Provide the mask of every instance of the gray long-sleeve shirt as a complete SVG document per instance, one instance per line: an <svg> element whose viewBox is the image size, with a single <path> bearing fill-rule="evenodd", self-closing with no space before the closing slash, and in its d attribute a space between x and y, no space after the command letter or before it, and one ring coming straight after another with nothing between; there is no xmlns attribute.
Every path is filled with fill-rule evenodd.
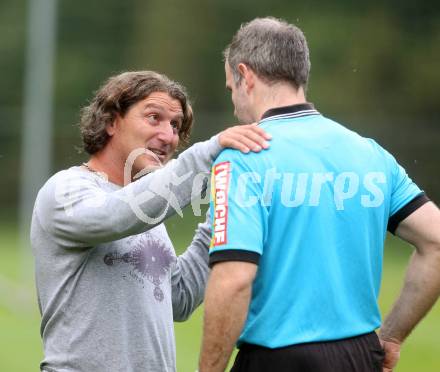
<svg viewBox="0 0 440 372"><path fill-rule="evenodd" d="M193 197L201 192L199 183L192 189L198 173L209 173L212 162L221 150L216 137L208 141L194 145L166 166L122 188L108 182L99 175L77 166L60 172L47 181L37 196L32 220L31 239L35 259L37 291L42 320L41 327L45 357L41 364L42 371L127 372L148 371L166 372L176 370L173 320L185 320L202 301L208 269L207 263L210 228L208 221L199 225L191 245L183 255L177 257L162 221L176 211L169 204L177 208L186 206Z"/></svg>

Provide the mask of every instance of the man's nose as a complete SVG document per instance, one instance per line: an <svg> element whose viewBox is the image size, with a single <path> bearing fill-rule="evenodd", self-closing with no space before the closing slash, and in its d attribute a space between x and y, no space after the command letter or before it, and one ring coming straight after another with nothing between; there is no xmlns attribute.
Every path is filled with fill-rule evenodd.
<svg viewBox="0 0 440 372"><path fill-rule="evenodd" d="M171 143L174 138L174 130L169 121L163 121L160 126L158 136L159 139L165 143Z"/></svg>

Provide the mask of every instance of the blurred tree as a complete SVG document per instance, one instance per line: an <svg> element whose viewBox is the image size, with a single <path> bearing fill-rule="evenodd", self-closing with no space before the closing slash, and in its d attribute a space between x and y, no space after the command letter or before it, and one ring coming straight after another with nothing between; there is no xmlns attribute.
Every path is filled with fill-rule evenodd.
<svg viewBox="0 0 440 372"><path fill-rule="evenodd" d="M102 1L94 0L72 2L59 0L56 77L55 146L54 171L79 162L85 158L74 149L80 145L77 126L80 108L86 103L105 78L124 70L147 69L159 70L187 86L195 106L196 122L193 140L205 138L234 120L229 95L224 88L222 52L241 23L259 16L271 15L284 18L302 28L308 38L312 61L312 70L309 88L309 99L326 115L343 122L363 135L375 137L381 144L392 151L413 177L435 200L440 201L440 180L433 175L438 171L440 139L438 92L440 80L440 3L431 0L418 4L407 0L383 2L376 0L360 3L344 0L329 2L310 0L293 5L289 0L258 1L212 0L165 1L153 0ZM24 0L3 0L0 6L0 67L4 73L0 93L0 163L4 171L0 181L2 206L15 208L18 179L18 150L20 133L26 4Z"/></svg>
<svg viewBox="0 0 440 372"><path fill-rule="evenodd" d="M8 209L7 214L16 207L16 201L20 161L19 156L19 143L21 119L22 118L21 103L23 88L22 76L24 67L25 31L24 27L26 2L22 0L15 1L7 0L0 2L0 68L2 79L0 93L0 168L2 172L0 179L0 204L3 210Z"/></svg>

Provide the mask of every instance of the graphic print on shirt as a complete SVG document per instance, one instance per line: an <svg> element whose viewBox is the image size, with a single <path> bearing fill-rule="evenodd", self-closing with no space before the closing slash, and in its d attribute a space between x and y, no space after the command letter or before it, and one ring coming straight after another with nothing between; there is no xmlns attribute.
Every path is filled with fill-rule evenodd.
<svg viewBox="0 0 440 372"><path fill-rule="evenodd" d="M228 209L228 198L229 182L231 163L228 161L215 165L212 172L212 188L211 192L214 203L213 224L213 235L210 247L211 248L218 246L227 244L227 231Z"/></svg>
<svg viewBox="0 0 440 372"><path fill-rule="evenodd" d="M150 234L146 233L132 239L134 244L130 244L133 248L128 252L123 254L117 251L106 254L103 259L106 265L111 266L120 263L129 264L132 268L128 274L137 282L143 286L144 278L154 285L153 295L156 300L160 302L164 300L164 294L160 286L170 270L170 266L176 259L173 253L162 240L154 237Z"/></svg>

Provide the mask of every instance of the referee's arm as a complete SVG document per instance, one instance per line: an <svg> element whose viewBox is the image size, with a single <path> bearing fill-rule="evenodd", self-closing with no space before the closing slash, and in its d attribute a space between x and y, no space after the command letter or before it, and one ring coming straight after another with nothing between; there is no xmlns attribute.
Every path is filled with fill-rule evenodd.
<svg viewBox="0 0 440 372"><path fill-rule="evenodd" d="M199 367L199 372L223 372L226 368L236 342L241 332L247 317L251 294L252 285L257 271L257 265L249 262L235 261L222 261L215 264L212 269L208 282L205 298L205 303L204 326L202 345Z"/></svg>
<svg viewBox="0 0 440 372"><path fill-rule="evenodd" d="M395 360L388 360L390 369L398 360L398 349L396 345L401 344L417 324L428 312L440 296L440 211L433 202L427 202L400 222L396 230L396 235L413 245L416 249L411 258L406 274L403 288L391 311L385 319L380 331L380 337L387 352L387 345L392 350L387 357ZM386 359L384 365L388 364Z"/></svg>

